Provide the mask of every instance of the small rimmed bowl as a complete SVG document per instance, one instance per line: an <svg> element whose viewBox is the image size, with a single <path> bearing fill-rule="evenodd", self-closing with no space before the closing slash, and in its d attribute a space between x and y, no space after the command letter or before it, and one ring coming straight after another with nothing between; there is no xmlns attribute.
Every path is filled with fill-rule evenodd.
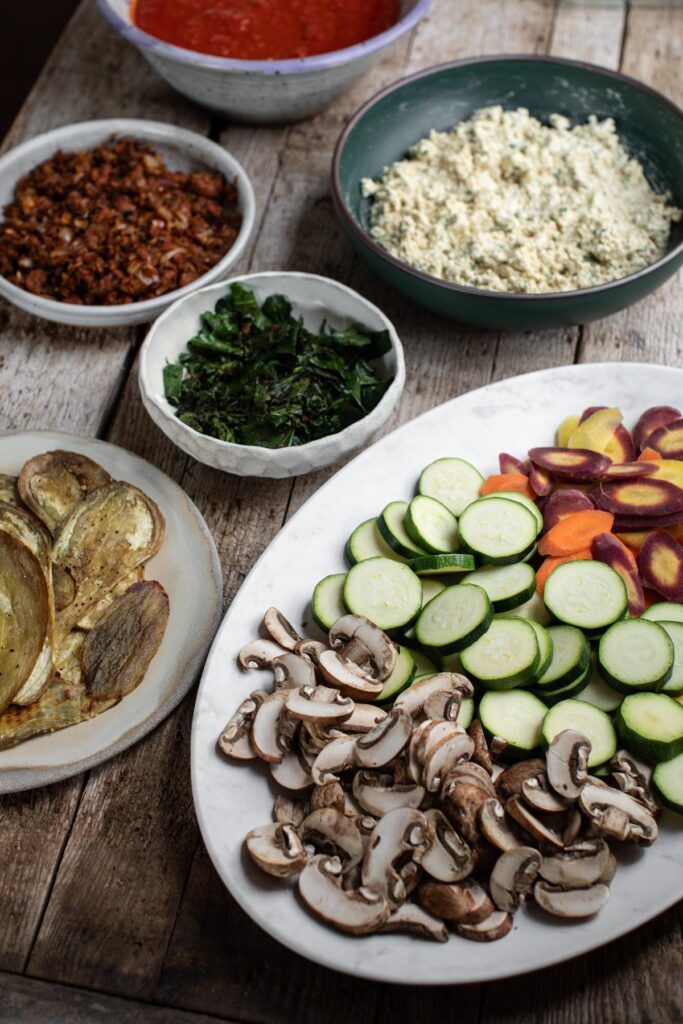
<svg viewBox="0 0 683 1024"><path fill-rule="evenodd" d="M100 12L121 36L131 42L154 69L170 86L191 99L230 118L253 123L287 123L311 116L324 108L345 92L383 56L385 51L416 25L428 10L432 0L400 0L400 18L389 29L354 46L310 57L282 60L242 60L209 55L169 44L137 28L132 20L132 0L97 0Z"/></svg>
<svg viewBox="0 0 683 1024"><path fill-rule="evenodd" d="M370 235L370 200L361 196L361 179L379 177L384 167L404 158L411 147L433 129L444 131L467 119L480 108L498 104L509 110L524 106L543 123L555 112L566 116L574 123L583 123L593 113L601 119L612 117L626 149L641 162L652 186L660 193L670 192L675 206L683 207L683 111L664 96L634 79L591 65L561 59L530 56L501 56L470 59L433 67L396 83L375 96L353 116L337 143L332 170L332 188L335 205L343 227L356 251L372 270L413 301L449 318L485 327L530 330L581 324L618 312L645 297L672 276L683 263L683 222L673 226L666 254L650 266L619 280L582 290L535 294L490 291L448 282L417 270L390 255Z"/></svg>
<svg viewBox="0 0 683 1024"><path fill-rule="evenodd" d="M186 172L201 170L219 171L229 181L236 184L242 223L234 244L213 267L188 285L151 299L120 305L82 305L67 303L33 294L0 277L0 295L23 310L48 320L83 327L108 327L151 322L168 306L202 286L224 277L241 256L253 229L255 218L255 200L252 185L240 163L220 146L196 133L165 123L135 119L104 119L69 125L47 132L16 147L0 158L0 209L12 200L16 184L20 178L59 150L72 151L92 148L106 141L111 135L130 136L147 143L164 158L170 169Z"/></svg>
<svg viewBox="0 0 683 1024"><path fill-rule="evenodd" d="M270 478L288 478L321 469L362 448L386 422L399 401L405 382L405 368L402 345L393 324L374 304L341 283L317 275L295 272L263 272L238 277L204 288L177 302L153 324L141 348L139 368L139 385L143 403L150 417L174 444L200 462L217 469L237 475ZM356 323L372 331L388 330L393 348L374 364L381 379L393 377L393 381L376 407L368 414L340 432L298 446L276 449L230 443L200 433L180 421L164 394L163 371L166 364L175 362L199 329L201 312L212 310L218 298L227 293L230 284L238 281L251 288L260 304L273 293L284 294L292 304L294 316L302 316L306 327L317 331L324 319L332 328L343 329Z"/></svg>

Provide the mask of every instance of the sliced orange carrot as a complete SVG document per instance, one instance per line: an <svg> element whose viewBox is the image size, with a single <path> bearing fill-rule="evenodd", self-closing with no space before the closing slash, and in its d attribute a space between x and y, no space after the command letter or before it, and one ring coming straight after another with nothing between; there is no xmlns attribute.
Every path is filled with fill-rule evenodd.
<svg viewBox="0 0 683 1024"><path fill-rule="evenodd" d="M535 497L534 493L531 489L528 478L524 475L520 473L504 474L494 474L490 476L485 480L480 489L480 493L482 496L503 491L512 491L524 494L534 501Z"/></svg>
<svg viewBox="0 0 683 1024"><path fill-rule="evenodd" d="M638 457L638 461L659 461L663 458L658 452L651 448L645 447Z"/></svg>
<svg viewBox="0 0 683 1024"><path fill-rule="evenodd" d="M550 574L560 565L567 562L578 560L592 560L592 554L590 548L587 548L568 555L557 557L547 557L536 572L536 590L542 596L544 591L545 585Z"/></svg>
<svg viewBox="0 0 683 1024"><path fill-rule="evenodd" d="M544 535L539 544L539 552L543 555L549 555L555 557L562 557L590 547L593 540L598 534L611 532L615 517L611 513L595 510L583 510L568 516L559 522Z"/></svg>

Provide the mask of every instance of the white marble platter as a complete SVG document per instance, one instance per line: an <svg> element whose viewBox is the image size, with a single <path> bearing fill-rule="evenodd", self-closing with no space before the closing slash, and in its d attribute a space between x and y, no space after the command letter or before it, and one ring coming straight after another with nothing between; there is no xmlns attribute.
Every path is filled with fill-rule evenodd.
<svg viewBox="0 0 683 1024"><path fill-rule="evenodd" d="M100 441L52 431L0 434L0 472L16 475L28 458L57 448L82 453L102 465L114 478L137 485L157 503L166 521L165 539L158 553L145 566L145 578L159 580L169 595L170 615L164 638L141 684L116 706L90 720L55 733L31 739L13 748L0 751L0 793L13 792L57 782L108 760L146 735L173 710L190 688L199 673L219 621L222 608L222 574L215 544L197 508L177 484L153 465L122 448Z"/></svg>
<svg viewBox="0 0 683 1024"><path fill-rule="evenodd" d="M459 455L473 462L484 474L497 471L497 454L502 450L523 456L531 446L552 444L560 420L590 405L619 405L629 427L646 406L683 403L683 370L640 364L586 364L536 372L487 386L434 409L387 436L347 465L304 505L271 544L250 573L222 623L206 665L197 700L192 735L192 775L194 799L202 834L213 863L232 895L257 924L289 948L316 962L363 978L409 984L453 984L492 980L545 967L584 953L635 928L683 897L683 821L665 814L659 840L650 850L627 849L613 884L611 899L593 920L564 923L526 909L516 915L513 931L503 940L489 944L472 943L454 935L443 945L404 935L381 935L358 939L333 932L309 914L290 885L264 876L249 862L242 845L247 830L270 821L274 792L267 773L250 763L231 764L215 750L218 735L240 701L259 685L258 673L241 673L234 660L242 643L256 635L265 608L275 604L298 627L304 627L311 591L322 576L344 570L343 544L353 528L382 509L392 499L412 497L420 469L440 456Z"/></svg>

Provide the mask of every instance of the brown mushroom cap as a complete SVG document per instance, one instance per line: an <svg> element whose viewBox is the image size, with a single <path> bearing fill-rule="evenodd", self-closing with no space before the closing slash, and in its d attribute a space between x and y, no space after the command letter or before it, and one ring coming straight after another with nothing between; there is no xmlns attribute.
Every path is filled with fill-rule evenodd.
<svg viewBox="0 0 683 1024"><path fill-rule="evenodd" d="M526 779L534 777L545 772L546 765L544 761L539 759L530 759L515 763L502 771L495 780L495 788L500 800L504 803L509 797L520 795L523 783Z"/></svg>
<svg viewBox="0 0 683 1024"><path fill-rule="evenodd" d="M423 908L440 919L458 924L475 924L487 918L495 909L491 900L483 887L474 880L467 878L457 883L425 881L419 887L417 891L418 900Z"/></svg>

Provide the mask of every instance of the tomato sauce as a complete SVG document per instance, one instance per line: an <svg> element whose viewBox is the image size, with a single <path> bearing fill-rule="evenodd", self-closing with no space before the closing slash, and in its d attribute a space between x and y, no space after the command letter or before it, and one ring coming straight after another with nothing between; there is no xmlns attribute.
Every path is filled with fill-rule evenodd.
<svg viewBox="0 0 683 1024"><path fill-rule="evenodd" d="M177 46L216 56L255 60L299 58L333 51L354 45L386 30L399 19L399 0L135 0L133 15L135 25L152 36Z"/></svg>

